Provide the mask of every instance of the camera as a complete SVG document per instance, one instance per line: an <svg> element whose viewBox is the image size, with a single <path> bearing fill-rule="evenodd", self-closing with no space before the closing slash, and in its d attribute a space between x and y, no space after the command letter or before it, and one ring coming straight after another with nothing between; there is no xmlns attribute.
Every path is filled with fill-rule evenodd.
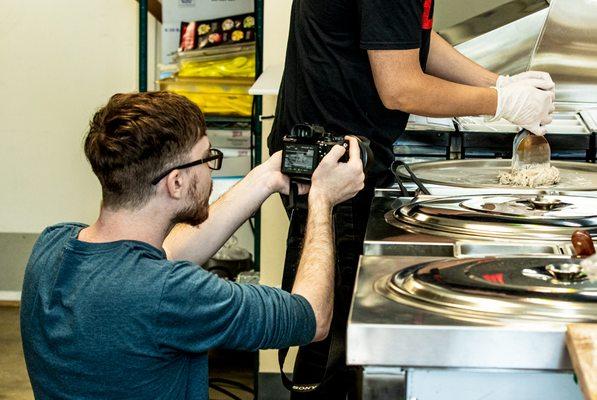
<svg viewBox="0 0 597 400"><path fill-rule="evenodd" d="M291 130L290 134L285 136L283 139L282 172L297 181L310 182L310 178L322 159L329 153L333 146L338 145L342 146L346 149L346 153L340 158L339 162L347 162L349 158L348 149L349 143L343 136L335 135L326 131L322 126L303 123L295 125ZM373 158L368 139L360 136L354 136L358 141L361 159L365 171L369 167Z"/></svg>

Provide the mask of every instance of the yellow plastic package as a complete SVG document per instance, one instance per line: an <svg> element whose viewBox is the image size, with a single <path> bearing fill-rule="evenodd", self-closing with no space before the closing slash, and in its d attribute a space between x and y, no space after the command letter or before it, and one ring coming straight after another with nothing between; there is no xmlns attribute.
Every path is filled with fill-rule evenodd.
<svg viewBox="0 0 597 400"><path fill-rule="evenodd" d="M164 79L159 81L160 89L182 95L188 98L199 106L205 115L211 115L222 116L220 115L248 116L252 116L252 104L253 96L249 95L248 91L253 82L253 79L212 79L185 78L178 77Z"/></svg>
<svg viewBox="0 0 597 400"><path fill-rule="evenodd" d="M236 55L232 57L210 59L205 57L199 58L183 58L179 60L179 68L178 77L185 78L221 78L234 77L255 78L255 52Z"/></svg>

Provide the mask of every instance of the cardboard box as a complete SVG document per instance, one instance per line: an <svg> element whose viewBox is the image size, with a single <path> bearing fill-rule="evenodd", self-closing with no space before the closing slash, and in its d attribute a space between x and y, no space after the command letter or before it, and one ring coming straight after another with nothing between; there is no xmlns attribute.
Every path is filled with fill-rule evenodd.
<svg viewBox="0 0 597 400"><path fill-rule="evenodd" d="M212 172L212 177L243 177L250 171L251 167L251 156L242 156L240 157L224 157L221 170L215 171Z"/></svg>
<svg viewBox="0 0 597 400"><path fill-rule="evenodd" d="M212 129L208 128L207 133L212 147L219 148L242 149L250 149L251 145L251 134L250 130L234 129Z"/></svg>
<svg viewBox="0 0 597 400"><path fill-rule="evenodd" d="M210 204L214 202L232 187L242 179L238 177L213 177L212 179L213 183L213 187L212 192L210 196L209 202Z"/></svg>

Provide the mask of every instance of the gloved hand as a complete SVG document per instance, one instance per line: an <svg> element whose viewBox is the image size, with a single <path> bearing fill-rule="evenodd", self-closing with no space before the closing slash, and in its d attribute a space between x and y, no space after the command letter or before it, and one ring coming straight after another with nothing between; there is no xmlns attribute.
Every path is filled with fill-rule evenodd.
<svg viewBox="0 0 597 400"><path fill-rule="evenodd" d="M512 76L504 75L499 76L496 82L496 87L499 88L507 86L513 83L525 82L539 89L555 92L555 84L552 79L549 73L545 72L537 71L527 71Z"/></svg>
<svg viewBox="0 0 597 400"><path fill-rule="evenodd" d="M539 89L523 80L519 82L513 82L501 87L496 87L498 94L498 104L496 113L490 121L495 121L504 118L512 123L530 131L535 134L541 136L545 134L547 129L544 127L553 121L551 115L555 109L555 92Z"/></svg>
<svg viewBox="0 0 597 400"><path fill-rule="evenodd" d="M597 281L597 254L594 255L589 257L581 261L581 266L583 267L583 271L587 276L590 281Z"/></svg>

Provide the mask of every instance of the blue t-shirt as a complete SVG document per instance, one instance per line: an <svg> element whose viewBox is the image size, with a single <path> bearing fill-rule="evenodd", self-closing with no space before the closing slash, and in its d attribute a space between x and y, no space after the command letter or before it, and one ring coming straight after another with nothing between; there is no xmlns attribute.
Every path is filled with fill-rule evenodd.
<svg viewBox="0 0 597 400"><path fill-rule="evenodd" d="M303 297L265 286L243 285L223 280L190 262L167 260L164 252L144 242L124 241L97 244L76 240L83 224L59 224L46 229L36 243L26 269L21 306L21 328L25 358L35 397L46 399L208 399L208 376L207 351L212 348L245 349L279 348L309 343L314 338L316 323L312 308Z"/></svg>

